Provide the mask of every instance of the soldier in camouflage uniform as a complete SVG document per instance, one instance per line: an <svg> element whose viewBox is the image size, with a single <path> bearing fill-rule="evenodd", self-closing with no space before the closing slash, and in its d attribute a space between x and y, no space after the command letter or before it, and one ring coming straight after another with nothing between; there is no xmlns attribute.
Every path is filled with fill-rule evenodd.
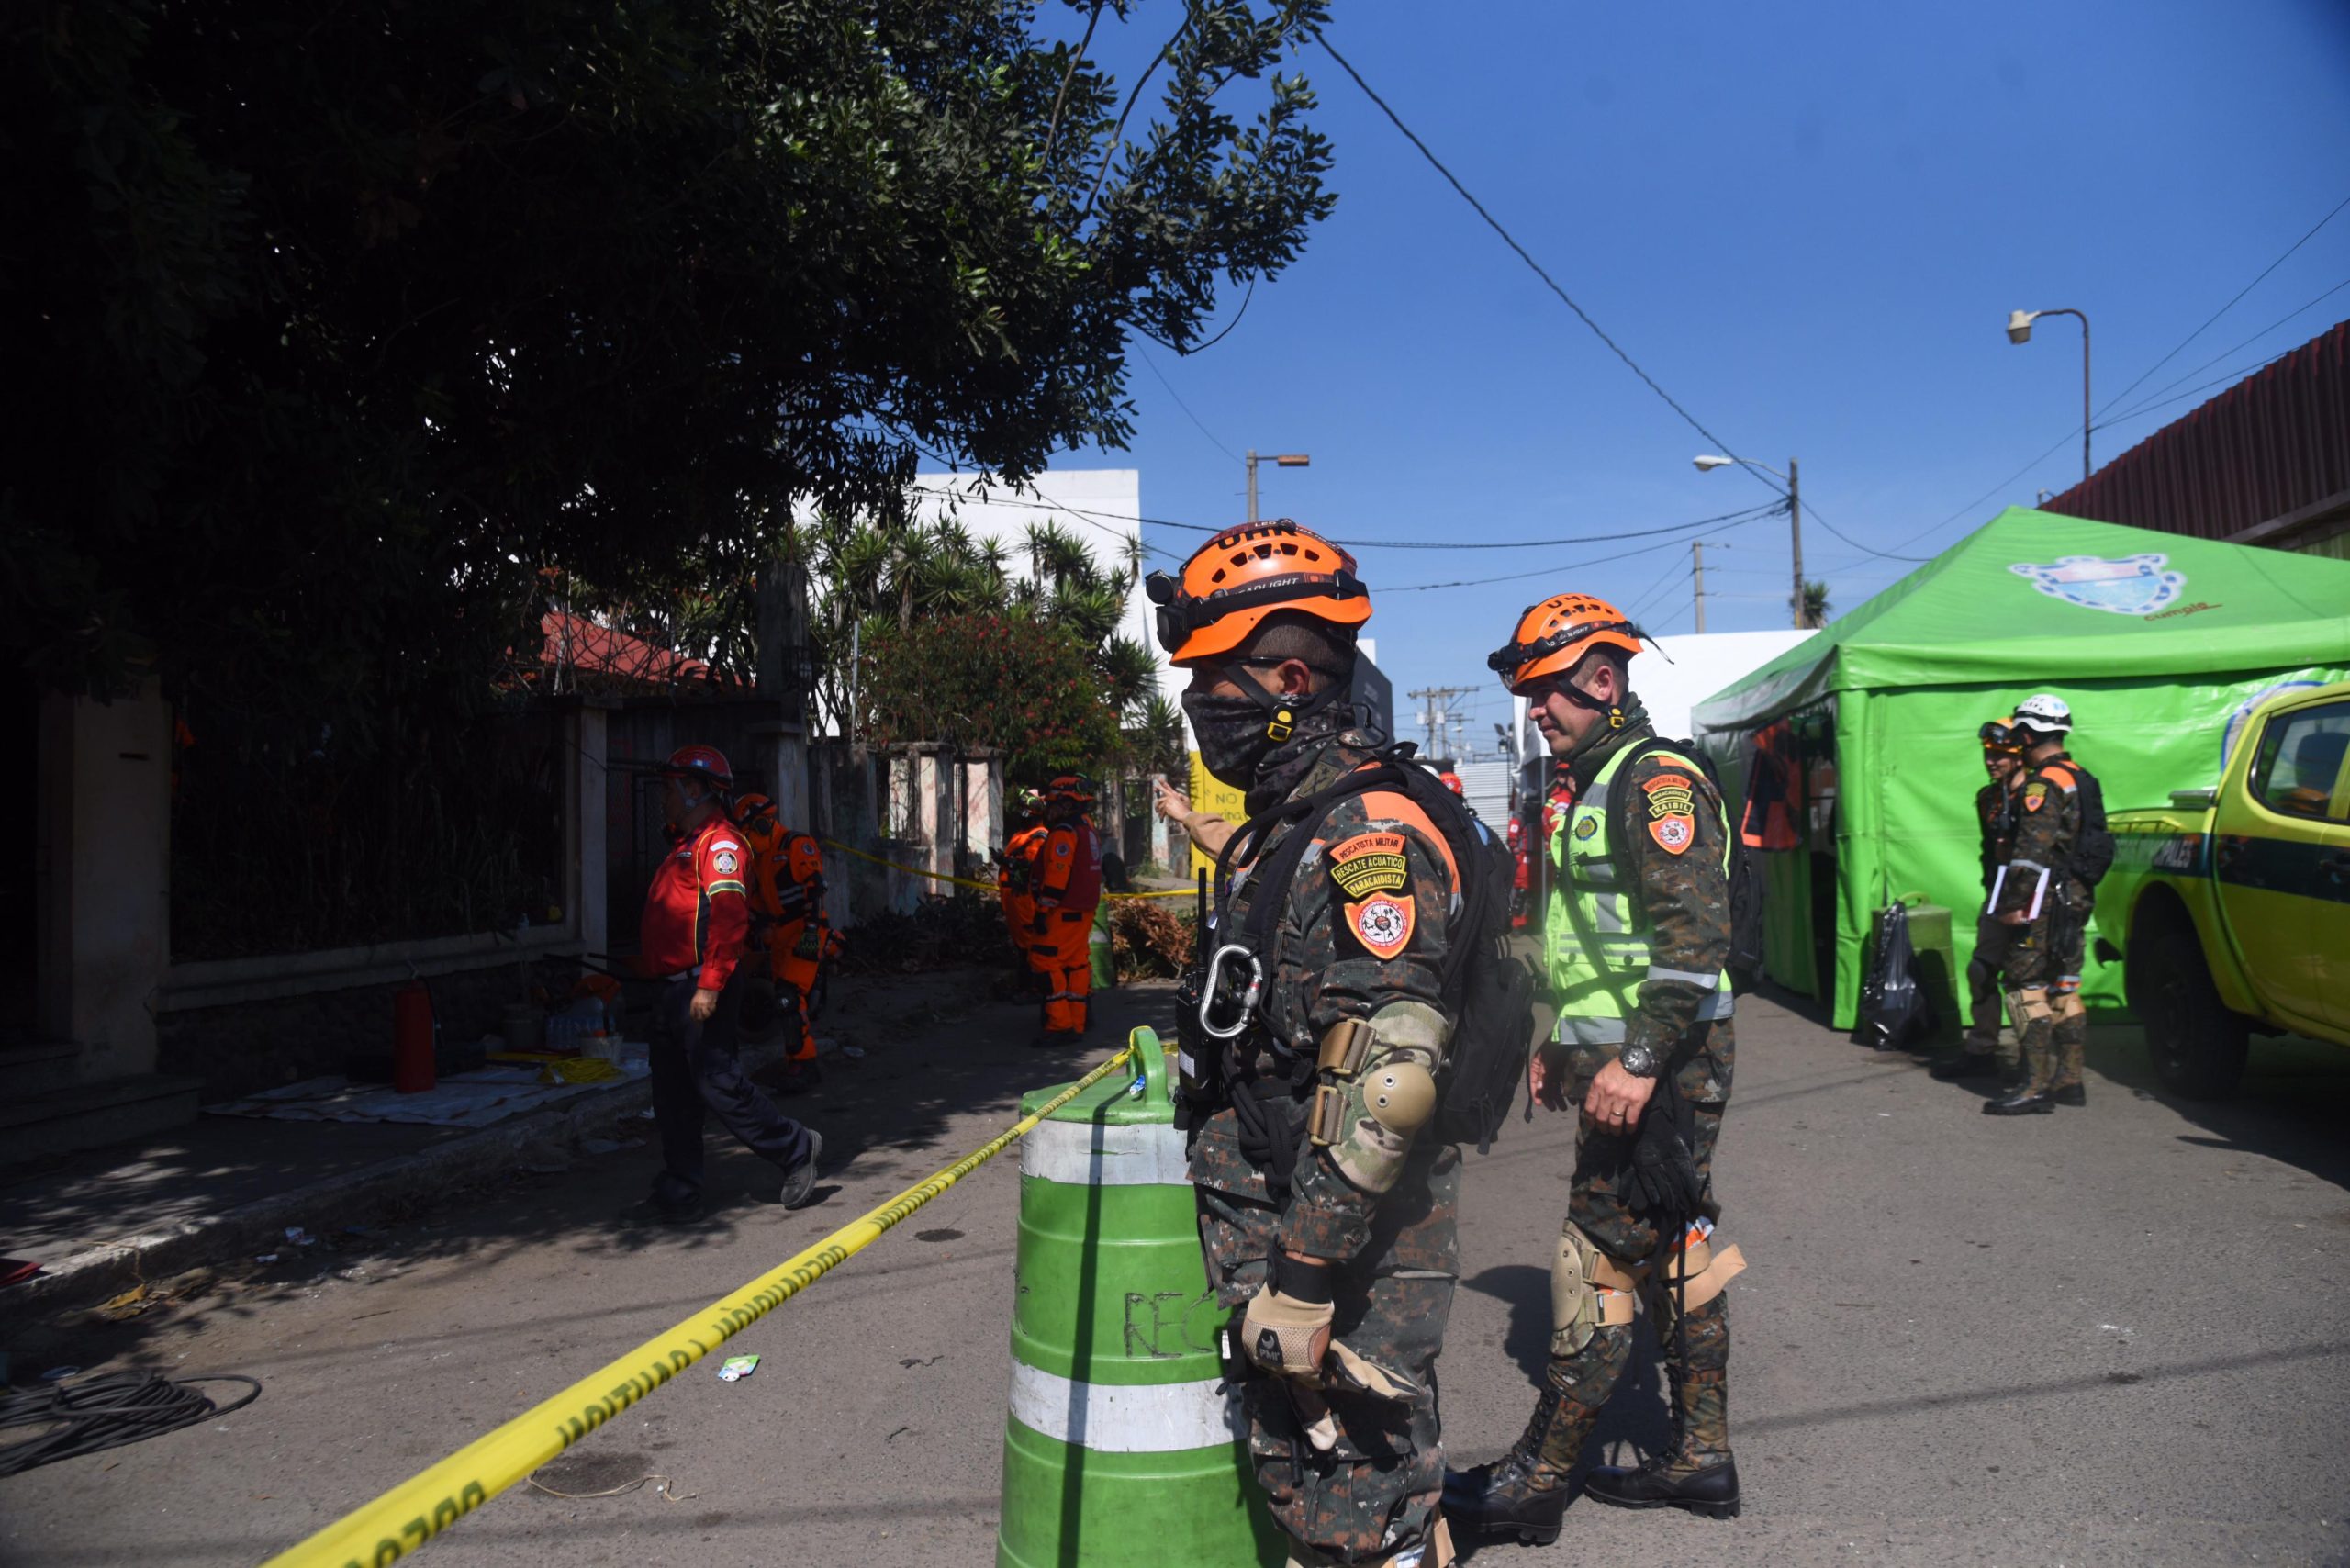
<svg viewBox="0 0 2350 1568"><path fill-rule="evenodd" d="M1635 1317L1645 1304L1667 1349L1676 1424L1672 1445L1636 1468L1598 1467L1585 1484L1593 1498L1629 1507L1673 1506L1720 1518L1737 1514L1740 1497L1727 1430L1728 1281L1745 1266L1736 1249L1718 1244L1710 1166L1731 1083L1735 1050L1729 983L1729 822L1718 792L1695 759L1659 742L1626 678L1643 634L1610 603L1571 592L1531 606L1492 663L1512 691L1522 695L1574 789L1552 844L1555 872L1544 944L1560 1018L1555 1040L1538 1048L1528 1072L1535 1098L1553 1110L1579 1109L1579 1137L1566 1219L1552 1263L1553 1341L1543 1385L1525 1434L1503 1459L1449 1478L1444 1506L1456 1529L1544 1545L1560 1535L1572 1470L1631 1354Z"/></svg>
<svg viewBox="0 0 2350 1568"><path fill-rule="evenodd" d="M2078 993L2094 891L2070 870L2084 823L2079 772L2064 745L2071 726L2069 707L2053 695L2026 699L2012 722L2029 741L2009 858L2000 876L1992 915L2007 928L2009 940L2001 974L2020 1040L2023 1076L2006 1094L1985 1103L1985 1114L1998 1115L2049 1114L2058 1105L2085 1106L2086 1014Z"/></svg>
<svg viewBox="0 0 2350 1568"><path fill-rule="evenodd" d="M1227 953L1212 974L1211 1011L1232 1036L1187 1035L1183 1094L1208 1279L1237 1315L1234 1349L1254 1367L1241 1385L1249 1454L1293 1563L1438 1568L1452 1560L1438 1508L1443 1474L1434 1371L1457 1281L1458 1148L1416 1136L1430 1116L1451 1027L1440 999L1440 973L1458 879L1444 834L1407 795L1374 790L1341 795L1325 814L1282 812L1376 760L1372 737L1346 726L1356 632L1371 607L1346 553L1284 521L1232 531L1203 546L1177 578L1154 577L1163 644L1192 678L1183 702L1209 772L1246 790L1250 822L1223 856L1213 941L1225 945L1250 934L1261 999L1248 1005L1251 958Z"/></svg>
<svg viewBox="0 0 2350 1568"><path fill-rule="evenodd" d="M1974 803L1979 824L1981 883L1986 899L1978 918L1975 949L1966 969L1972 1025L1957 1050L1948 1053L1930 1070L1936 1080L1952 1081L1986 1075L1997 1069L2010 1084L2020 1076L2020 1044L2002 1034L2000 976L2010 928L1996 920L1989 900L1999 871L2009 858L2023 770L2020 734L2005 719L1985 722L1978 731L1988 781L1977 791Z"/></svg>

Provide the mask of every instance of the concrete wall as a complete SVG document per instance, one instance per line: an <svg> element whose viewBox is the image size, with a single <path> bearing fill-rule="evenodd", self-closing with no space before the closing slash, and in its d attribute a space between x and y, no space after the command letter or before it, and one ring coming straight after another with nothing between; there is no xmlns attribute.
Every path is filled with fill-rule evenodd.
<svg viewBox="0 0 2350 1568"><path fill-rule="evenodd" d="M42 700L37 749L37 1026L42 1036L80 1046L74 1076L83 1082L146 1074L155 1068L156 1038L151 1005L167 960L169 850L173 729L170 711L151 682L139 692L107 702L52 696Z"/></svg>
<svg viewBox="0 0 2350 1568"><path fill-rule="evenodd" d="M408 981L403 978L167 1011L157 1019L157 1070L202 1078L205 1102L234 1097L326 1074L348 1072L365 1077L388 1074L394 993ZM501 1029L504 1008L528 994L526 974L554 993L567 987L579 971L575 960L543 957L525 966L508 957L476 968L439 972L427 980L440 1027L442 1071L479 1065L478 1042Z"/></svg>

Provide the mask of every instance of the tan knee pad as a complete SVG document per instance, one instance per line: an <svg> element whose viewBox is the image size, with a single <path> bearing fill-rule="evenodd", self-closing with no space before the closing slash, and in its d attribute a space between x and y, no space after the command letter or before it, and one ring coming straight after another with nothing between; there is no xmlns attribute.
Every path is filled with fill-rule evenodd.
<svg viewBox="0 0 2350 1568"><path fill-rule="evenodd" d="M2054 1015L2050 1003L2047 990L2040 987L2017 988L2007 992L2008 1003L2019 1025L2049 1020Z"/></svg>
<svg viewBox="0 0 2350 1568"><path fill-rule="evenodd" d="M1670 1327L1684 1300L1689 1309L1700 1308L1718 1296L1747 1264L1737 1245L1721 1245L1710 1238L1693 1238L1667 1256L1664 1262L1648 1280L1646 1294L1660 1331Z"/></svg>
<svg viewBox="0 0 2350 1568"><path fill-rule="evenodd" d="M2068 988L2058 993L2055 998L2053 1010L2053 1015L2059 1022L2085 1018L2086 1011L2077 989Z"/></svg>
<svg viewBox="0 0 2350 1568"><path fill-rule="evenodd" d="M1584 1348L1599 1327L1629 1325L1638 1314L1639 1274L1621 1267L1601 1251L1572 1223L1563 1228L1551 1270L1553 1320L1552 1356L1573 1355Z"/></svg>

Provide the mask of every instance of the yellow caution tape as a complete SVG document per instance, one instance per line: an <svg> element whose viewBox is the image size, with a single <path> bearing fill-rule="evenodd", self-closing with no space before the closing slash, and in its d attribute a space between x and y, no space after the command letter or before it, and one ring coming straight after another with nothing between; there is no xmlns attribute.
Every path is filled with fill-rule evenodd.
<svg viewBox="0 0 2350 1568"><path fill-rule="evenodd" d="M991 894L1000 894L1001 890L995 883L960 878L895 862L829 838L820 838L823 845L890 869ZM1196 896L1194 889L1181 888L1129 892L1106 892L1102 895L1105 900L1136 900Z"/></svg>
<svg viewBox="0 0 2350 1568"><path fill-rule="evenodd" d="M712 1350L860 1251L1133 1057L1131 1043L990 1142L845 1226L690 1318L620 1357L271 1560L263 1568L379 1568L408 1554L710 1354Z"/></svg>

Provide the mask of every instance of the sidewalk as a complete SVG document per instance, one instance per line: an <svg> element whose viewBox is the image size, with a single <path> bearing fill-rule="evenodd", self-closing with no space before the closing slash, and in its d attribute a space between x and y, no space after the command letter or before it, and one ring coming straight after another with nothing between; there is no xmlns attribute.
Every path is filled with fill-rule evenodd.
<svg viewBox="0 0 2350 1568"><path fill-rule="evenodd" d="M212 1115L133 1142L78 1152L55 1162L0 1171L0 1255L39 1262L42 1272L0 1290L0 1325L98 1302L205 1263L289 1248L284 1231L297 1225L312 1232L364 1219L407 1196L487 1179L508 1169L533 1144L563 1145L649 1104L649 1081L638 1079L583 1093L556 1106L476 1129L413 1125L269 1120Z"/></svg>
<svg viewBox="0 0 2350 1568"><path fill-rule="evenodd" d="M551 1107L479 1128L370 1123L315 1122L208 1115L145 1138L77 1153L54 1161L0 1170L0 1256L37 1261L42 1271L0 1289L0 1330L21 1327L63 1311L88 1306L202 1266L300 1249L285 1233L296 1226L326 1242L340 1226L367 1225L385 1214L538 1163L562 1164L582 1139L650 1140L650 1123L631 1118L650 1104L649 1081L640 1078L592 1090ZM971 997L974 972L943 972L844 980L820 1021L820 1048L880 1043L911 1020ZM781 1060L780 1044L745 1049L744 1062L758 1071Z"/></svg>

